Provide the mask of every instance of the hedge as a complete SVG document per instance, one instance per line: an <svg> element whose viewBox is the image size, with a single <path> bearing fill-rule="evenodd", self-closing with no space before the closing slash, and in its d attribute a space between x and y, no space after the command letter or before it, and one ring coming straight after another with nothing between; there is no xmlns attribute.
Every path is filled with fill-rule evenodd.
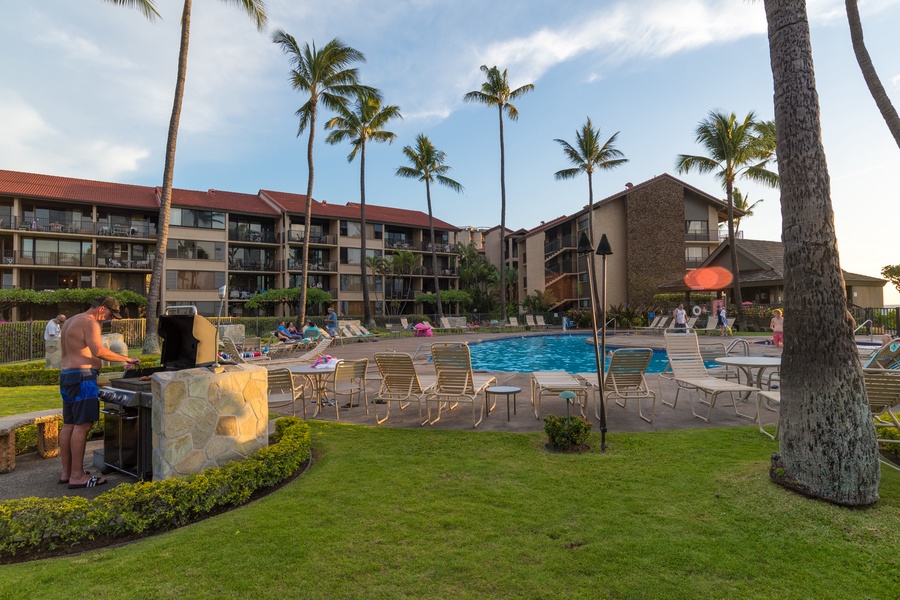
<svg viewBox="0 0 900 600"><path fill-rule="evenodd" d="M42 385L58 385L60 369L47 368L42 360L31 362L0 366L0 387L12 387ZM141 362L144 367L158 365L160 359L159 355L142 355ZM121 372L123 366L109 366L100 368L102 373L111 372Z"/></svg>
<svg viewBox="0 0 900 600"><path fill-rule="evenodd" d="M0 562L13 562L37 556L47 552L64 551L93 540L115 542L117 538L145 535L182 526L225 509L242 505L251 499L256 492L277 485L297 472L310 455L310 428L300 418L286 417L276 421L276 443L253 453L244 459L188 476L157 481L118 485L92 500L81 497L43 498L32 497L0 503Z"/></svg>

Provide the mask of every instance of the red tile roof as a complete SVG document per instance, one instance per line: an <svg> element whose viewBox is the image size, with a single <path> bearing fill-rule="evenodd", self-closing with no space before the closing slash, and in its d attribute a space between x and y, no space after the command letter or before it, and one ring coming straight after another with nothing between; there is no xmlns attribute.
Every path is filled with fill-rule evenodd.
<svg viewBox="0 0 900 600"><path fill-rule="evenodd" d="M266 202L259 195L223 191L212 189L206 192L180 189L174 189L172 203L175 206L206 209L234 213L243 213L277 217L281 212Z"/></svg>
<svg viewBox="0 0 900 600"><path fill-rule="evenodd" d="M155 188L151 187L112 183L46 175L0 170L0 195L34 198L54 199L106 205L124 206L141 209L158 209L159 206Z"/></svg>

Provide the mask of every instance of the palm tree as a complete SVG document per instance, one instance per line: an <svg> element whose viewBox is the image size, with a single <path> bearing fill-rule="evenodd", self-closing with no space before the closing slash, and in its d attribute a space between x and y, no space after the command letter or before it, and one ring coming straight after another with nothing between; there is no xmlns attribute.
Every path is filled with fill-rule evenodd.
<svg viewBox="0 0 900 600"><path fill-rule="evenodd" d="M878 76L865 45L860 19L857 0L845 0L845 4L850 30L852 46L866 84L896 143L900 147L900 117L887 94Z"/></svg>
<svg viewBox="0 0 900 600"><path fill-rule="evenodd" d="M589 116L580 131L576 131L576 142L574 146L561 139L554 140L562 146L567 159L575 166L571 168L558 171L554 174L557 180L565 180L572 179L582 173L587 174L589 191L589 228L588 235L592 248L596 248L593 236L594 231L593 216L593 188L592 177L595 170L610 170L628 162L621 151L614 146L619 132L614 133L601 147L601 135L599 127L594 129ZM594 278L594 298L599 298L596 278ZM596 270L595 255L592 251L588 258L594 263L592 267ZM605 307L600 307L601 311L605 311Z"/></svg>
<svg viewBox="0 0 900 600"><path fill-rule="evenodd" d="M359 152L360 157L360 195L361 235L361 258L360 262L364 311L364 321L367 327L374 327L374 321L370 304L366 262L367 258L366 238L367 234L365 187L365 170L366 144L368 140L392 143L397 135L383 129L392 118L402 118L399 107L394 105L384 106L378 97L359 92L353 111L343 105L338 108L338 114L326 123L326 129L334 130L326 137L326 143L333 144L350 139L352 148L347 161L351 162Z"/></svg>
<svg viewBox="0 0 900 600"><path fill-rule="evenodd" d="M319 50L314 44L304 44L302 48L291 35L279 29L273 35L273 40L289 58L292 66L290 81L293 88L309 98L295 113L299 117L298 138L308 127L309 131L307 154L308 178L304 223L305 229L304 233L301 284L300 321L305 322L307 278L314 178L313 152L316 121L319 103L331 110L338 110L346 106L347 98L356 96L362 92L377 96L377 92L373 89L359 84L357 69L348 67L353 63L366 61L362 53L344 44L336 37Z"/></svg>
<svg viewBox="0 0 900 600"><path fill-rule="evenodd" d="M463 191L463 186L445 175L452 168L444 164L447 155L442 151L437 150L428 137L420 133L416 138L416 145L404 147L403 152L412 166L402 166L397 168L396 175L402 177L425 181L428 212L432 260L431 260L436 297L437 315L438 320L443 316L437 265L437 256L436 252L437 244L435 237L430 186L434 181L457 192Z"/></svg>
<svg viewBox="0 0 900 600"><path fill-rule="evenodd" d="M844 282L840 268L826 159L822 142L818 96L816 91L808 20L804 0L765 0L771 65L773 74L778 157L781 184L784 254L785 345L782 357L780 436L780 455L773 456L772 473L802 488L806 494L842 505L867 506L879 500L880 471L874 430L847 307Z"/></svg>
<svg viewBox="0 0 900 600"><path fill-rule="evenodd" d="M105 0L108 2L116 5L125 6L139 10L151 21L160 16L155 6L155 2L152 0Z"/></svg>
<svg viewBox="0 0 900 600"><path fill-rule="evenodd" d="M506 295L505 272L502 267L506 265L506 257L507 253L505 235L506 196L505 179L505 152L503 116L504 110L511 121L518 121L518 111L511 101L515 100L534 89L534 84L526 84L510 91L506 69L500 72L497 66L489 68L484 64L480 68L485 75L487 80L483 83L480 90L471 91L464 96L464 101L480 103L490 107L498 107L500 134L500 172L501 194L501 224L500 228L501 264L500 272L501 276L500 294L501 316L501 321L506 323Z"/></svg>
<svg viewBox="0 0 900 600"><path fill-rule="evenodd" d="M733 195L734 207L743 212L743 216L738 216L734 218L735 223L734 227L735 235L739 234L739 229L742 218L754 216L753 209L762 202L765 200L760 198L751 204L748 198L746 198L740 190L735 187L733 190Z"/></svg>
<svg viewBox="0 0 900 600"><path fill-rule="evenodd" d="M702 174L712 172L720 179L726 192L728 231L728 237L730 249L733 295L741 330L746 332L746 321L743 310L735 239L733 187L737 178L741 177L773 187L778 186L778 175L766 168L774 156L771 140L765 132L766 126L764 122L758 122L752 110L740 123L734 113L728 114L711 110L706 119L700 122L696 130L696 141L707 150L709 156L678 155L676 167L680 174L695 170Z"/></svg>
<svg viewBox="0 0 900 600"><path fill-rule="evenodd" d="M143 350L146 354L159 353L159 341L157 333L157 325L161 284L164 277L163 267L168 237L169 220L172 197L177 138L184 95L190 34L192 0L184 0L181 18L181 34L174 100L168 129L162 187L160 194L160 209L158 221L158 233L154 264L151 276L146 309L146 331ZM258 30L262 30L265 26L267 19L263 0L222 0L239 6L254 20ZM119 3L135 4L126 0L119 0Z"/></svg>

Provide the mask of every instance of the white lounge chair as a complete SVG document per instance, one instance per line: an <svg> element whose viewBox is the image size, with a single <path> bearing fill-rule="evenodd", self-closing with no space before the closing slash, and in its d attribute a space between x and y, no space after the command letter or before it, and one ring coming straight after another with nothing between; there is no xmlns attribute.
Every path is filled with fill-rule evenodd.
<svg viewBox="0 0 900 600"><path fill-rule="evenodd" d="M404 353L391 352L375 354L374 359L382 377L380 386L373 398L376 423L380 425L390 417L390 403L397 403L401 411L414 402L417 404L420 421L422 417L422 405L426 396L433 386L433 382L423 385L417 373L411 355ZM378 411L378 403L384 403L386 410L384 418L379 418Z"/></svg>
<svg viewBox="0 0 900 600"><path fill-rule="evenodd" d="M676 399L672 404L664 403L674 408L681 390L687 390L693 394L694 391L701 393L704 397L699 402L708 406L706 417L697 413L695 404L692 400L692 414L708 423L719 393L728 393L732 395L732 405L736 415L753 420L758 420L758 414L753 416L742 413L738 410L734 393L748 394L758 392L759 388L741 384L711 376L707 370L700 352L699 344L695 333L666 334L666 348L672 373L672 378L677 385Z"/></svg>
<svg viewBox="0 0 900 600"><path fill-rule="evenodd" d="M483 419L482 411L476 409L477 397L481 395L485 413L489 410L484 390L492 384L496 384L496 378L490 375L473 373L469 348L467 344L452 344L436 343L431 345L431 352L437 378L426 399L428 423L433 424L440 420L442 410L445 405L451 411L461 402L472 403L473 426L477 427ZM431 420L431 403L437 403L437 417Z"/></svg>
<svg viewBox="0 0 900 600"><path fill-rule="evenodd" d="M649 388L644 376L646 370L653 355L653 350L649 348L622 348L613 352L610 359L610 363L605 376L604 394L607 406L609 400L614 398L617 405L625 408L628 400L636 400L640 418L650 423L653 419L655 412L656 393ZM596 373L580 373L576 375L594 388L600 388L597 384L598 378ZM641 400L651 399L651 413L649 418L643 416ZM599 417L599 409L595 394L595 416Z"/></svg>
<svg viewBox="0 0 900 600"><path fill-rule="evenodd" d="M585 387L572 375L564 371L536 371L531 374L531 391L535 418L540 419L540 405L542 396L556 396L565 391L573 391L576 395L580 411L582 417L586 417L585 410L587 406L587 393Z"/></svg>

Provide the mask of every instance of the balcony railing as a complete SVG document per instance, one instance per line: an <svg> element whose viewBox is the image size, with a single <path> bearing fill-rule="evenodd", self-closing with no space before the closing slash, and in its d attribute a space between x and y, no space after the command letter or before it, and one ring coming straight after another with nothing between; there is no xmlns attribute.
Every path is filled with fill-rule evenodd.
<svg viewBox="0 0 900 600"><path fill-rule="evenodd" d="M336 273L338 269L337 261L327 261L319 263L311 263L309 266L309 272L325 272ZM297 271L301 271L303 266L303 261L296 259L288 259L287 264L288 270ZM281 264L285 264L283 260Z"/></svg>
<svg viewBox="0 0 900 600"><path fill-rule="evenodd" d="M96 257L96 264L97 268L127 269L134 270L152 270L154 261L149 259L135 260L124 258Z"/></svg>
<svg viewBox="0 0 900 600"><path fill-rule="evenodd" d="M685 237L686 241L702 241L719 242L719 234L717 229L716 231L698 232L696 231L686 232Z"/></svg>
<svg viewBox="0 0 900 600"><path fill-rule="evenodd" d="M246 261L242 259L236 259L238 260L229 261L229 270L242 271L275 271L280 270L277 263L274 259L270 259L262 261Z"/></svg>
<svg viewBox="0 0 900 600"><path fill-rule="evenodd" d="M546 257L566 249L577 249L577 241L574 235L566 235L560 238L552 240L544 245L544 253Z"/></svg>
<svg viewBox="0 0 900 600"><path fill-rule="evenodd" d="M454 277L458 275L458 274L455 268L440 268L436 271L438 276ZM424 275L432 276L435 274L433 269L429 265L421 268Z"/></svg>
<svg viewBox="0 0 900 600"><path fill-rule="evenodd" d="M274 231L258 231L236 230L230 230L228 233L228 240L238 242L265 243L277 243L277 238Z"/></svg>
<svg viewBox="0 0 900 600"><path fill-rule="evenodd" d="M320 245L337 246L337 236L333 234L310 235L310 245ZM303 243L305 238L304 232L290 231L287 235L288 242L293 243Z"/></svg>
<svg viewBox="0 0 900 600"><path fill-rule="evenodd" d="M384 243L386 250L401 250L419 252L432 252L432 244L429 242L406 242L386 239ZM439 253L454 254L458 252L458 244L438 243L435 247L435 251Z"/></svg>

